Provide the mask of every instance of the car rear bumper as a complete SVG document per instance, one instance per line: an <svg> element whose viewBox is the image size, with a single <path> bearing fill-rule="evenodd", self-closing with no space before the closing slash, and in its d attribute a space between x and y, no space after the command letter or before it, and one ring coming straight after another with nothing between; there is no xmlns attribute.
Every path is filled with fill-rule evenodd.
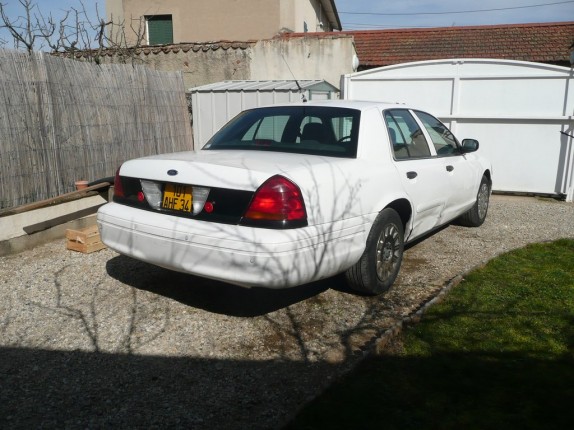
<svg viewBox="0 0 574 430"><path fill-rule="evenodd" d="M295 286L330 276L345 270L358 261L363 251L369 225L362 219L343 220L327 226L317 226L286 230L278 230L226 225L176 217L137 209L110 202L99 210L97 220L102 240L110 248L122 254L173 270L243 286L258 286L272 288L281 288Z"/></svg>

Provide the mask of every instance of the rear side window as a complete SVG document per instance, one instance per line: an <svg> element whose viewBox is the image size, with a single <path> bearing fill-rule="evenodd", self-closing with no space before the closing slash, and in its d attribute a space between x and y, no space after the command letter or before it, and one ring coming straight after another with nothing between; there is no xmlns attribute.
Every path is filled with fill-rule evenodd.
<svg viewBox="0 0 574 430"><path fill-rule="evenodd" d="M431 157L430 149L427 141L420 127L410 112L404 108L385 111L384 116L395 160L400 160L418 158Z"/></svg>
<svg viewBox="0 0 574 430"><path fill-rule="evenodd" d="M280 106L252 109L241 113L217 132L203 148L207 150L228 149L285 152L351 158L357 157L358 133L360 121L360 111L354 109L318 106Z"/></svg>

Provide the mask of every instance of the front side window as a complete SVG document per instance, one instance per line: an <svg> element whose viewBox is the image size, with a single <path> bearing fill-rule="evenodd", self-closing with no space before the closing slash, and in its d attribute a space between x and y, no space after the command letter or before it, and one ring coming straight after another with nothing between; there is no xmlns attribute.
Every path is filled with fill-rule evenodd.
<svg viewBox="0 0 574 430"><path fill-rule="evenodd" d="M148 45L173 44L173 24L172 15L155 15L153 16L145 16L148 36Z"/></svg>
<svg viewBox="0 0 574 430"><path fill-rule="evenodd" d="M222 149L233 149L284 152L352 158L356 157L357 151L358 132L360 119L360 111L352 109L331 107L307 106L283 106L252 109L242 112L226 125L209 140L203 149L211 150Z"/></svg>
<svg viewBox="0 0 574 430"><path fill-rule="evenodd" d="M419 125L409 111L404 108L385 111L384 116L394 156L396 160L430 157L430 149L426 139Z"/></svg>
<svg viewBox="0 0 574 430"><path fill-rule="evenodd" d="M438 156L446 156L455 154L459 154L457 142L455 137L445 125L436 118L431 115L424 112L415 111L416 114L421 121L430 136Z"/></svg>

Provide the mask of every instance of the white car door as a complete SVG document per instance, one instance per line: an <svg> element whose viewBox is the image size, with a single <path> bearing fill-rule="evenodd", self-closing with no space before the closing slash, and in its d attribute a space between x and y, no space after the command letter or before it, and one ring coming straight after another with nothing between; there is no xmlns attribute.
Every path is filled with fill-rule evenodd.
<svg viewBox="0 0 574 430"><path fill-rule="evenodd" d="M443 213L448 197L448 178L446 174L443 160L432 156L428 142L421 128L410 112L406 109L391 109L384 112L384 116L388 131L396 167L399 173L403 186L413 205L412 221L410 225L410 231L405 231L405 238L411 240L422 235L441 224Z"/></svg>
<svg viewBox="0 0 574 430"><path fill-rule="evenodd" d="M473 160L473 155L461 153L461 149L454 136L447 127L435 117L427 113L419 111L414 111L422 123L432 142L447 178L448 193L444 190L448 197L443 215L443 222L448 222L467 210L473 204L476 199L480 177L479 166Z"/></svg>

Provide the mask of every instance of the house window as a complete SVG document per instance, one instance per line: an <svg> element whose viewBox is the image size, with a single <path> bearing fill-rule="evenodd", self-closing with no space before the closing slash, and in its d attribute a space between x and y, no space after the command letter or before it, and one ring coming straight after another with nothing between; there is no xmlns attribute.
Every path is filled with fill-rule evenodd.
<svg viewBox="0 0 574 430"><path fill-rule="evenodd" d="M146 16L145 19L147 24L148 42L149 45L167 44L173 44L173 26L172 15L155 15L153 16Z"/></svg>

